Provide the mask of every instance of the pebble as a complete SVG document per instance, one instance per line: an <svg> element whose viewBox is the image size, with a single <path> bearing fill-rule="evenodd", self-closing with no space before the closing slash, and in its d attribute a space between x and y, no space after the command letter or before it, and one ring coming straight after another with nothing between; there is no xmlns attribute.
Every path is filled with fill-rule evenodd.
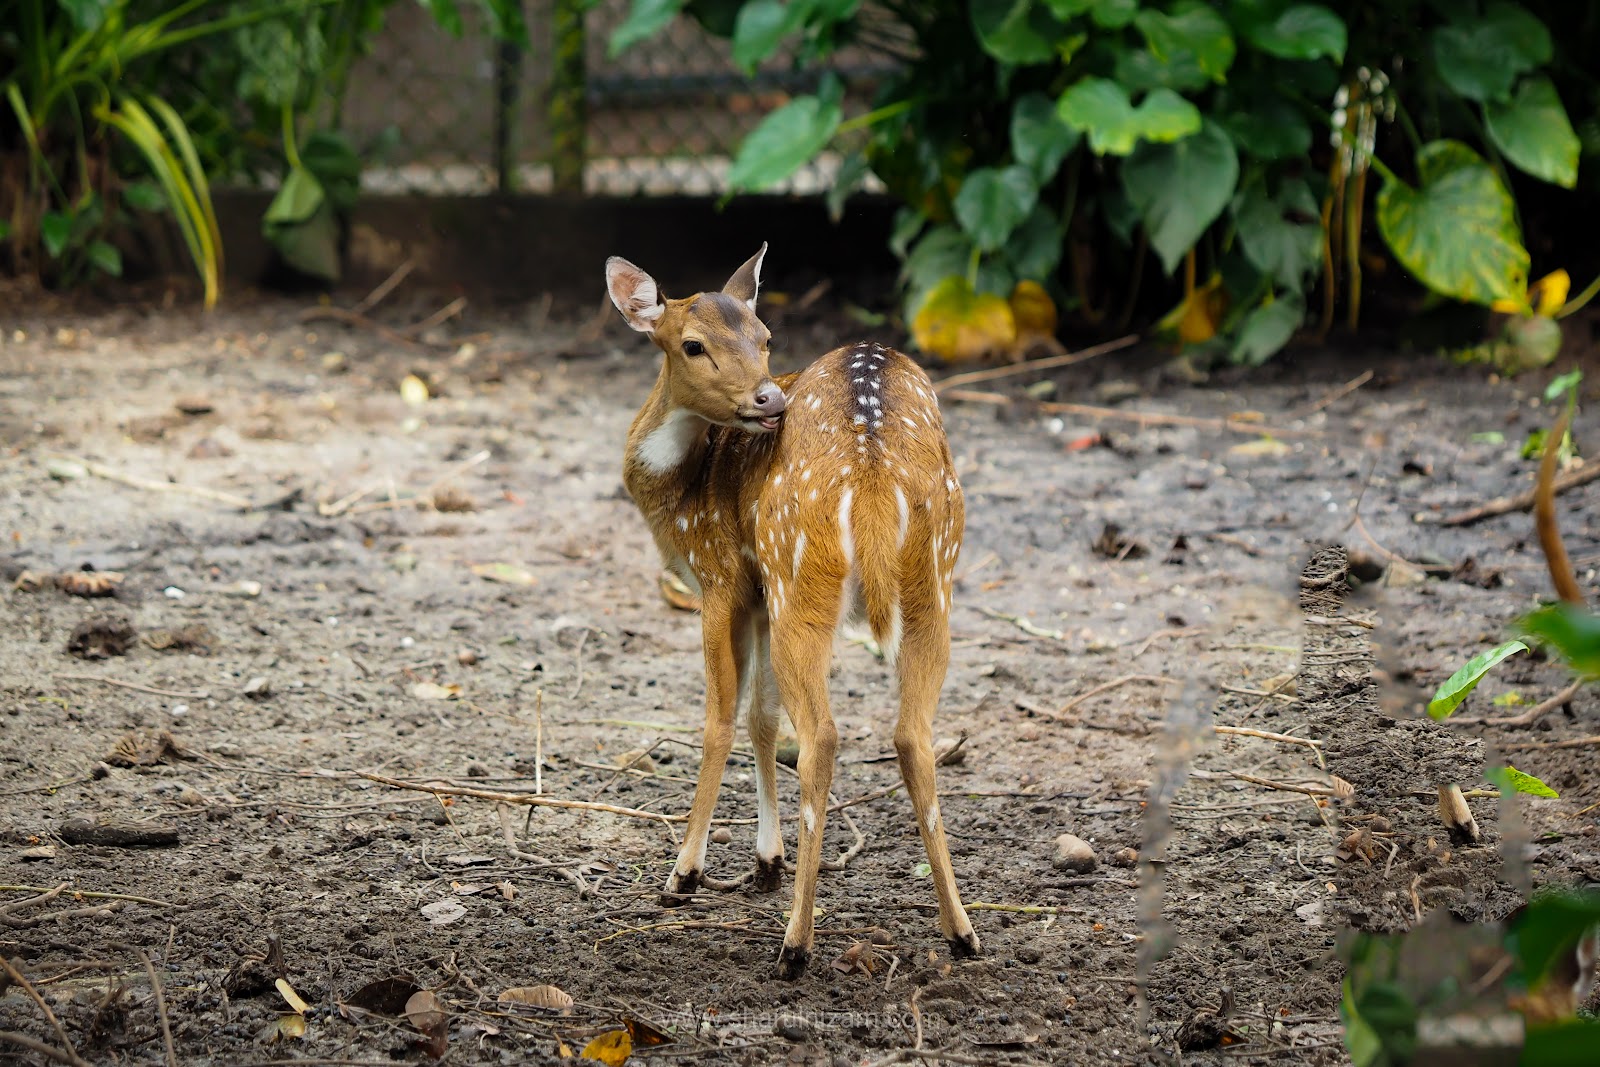
<svg viewBox="0 0 1600 1067"><path fill-rule="evenodd" d="M713 830L710 835L711 841L716 844L723 845L731 843L732 839L732 833L727 827L718 827Z"/></svg>
<svg viewBox="0 0 1600 1067"><path fill-rule="evenodd" d="M1124 847L1111 855L1109 862L1114 866L1122 868L1131 868L1137 864L1139 857L1138 849L1130 847Z"/></svg>
<svg viewBox="0 0 1600 1067"><path fill-rule="evenodd" d="M1089 844L1073 834L1065 833L1057 837L1055 844L1055 851L1052 863L1055 868L1082 874L1088 873L1094 870L1098 863L1094 850Z"/></svg>

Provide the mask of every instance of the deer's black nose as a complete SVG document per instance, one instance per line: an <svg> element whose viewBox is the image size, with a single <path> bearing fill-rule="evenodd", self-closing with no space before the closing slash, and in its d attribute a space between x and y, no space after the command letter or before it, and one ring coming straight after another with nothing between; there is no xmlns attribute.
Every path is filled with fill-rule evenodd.
<svg viewBox="0 0 1600 1067"><path fill-rule="evenodd" d="M784 393L775 383L767 383L758 388L753 398L753 405L763 416L773 416L781 413L786 409L787 403Z"/></svg>

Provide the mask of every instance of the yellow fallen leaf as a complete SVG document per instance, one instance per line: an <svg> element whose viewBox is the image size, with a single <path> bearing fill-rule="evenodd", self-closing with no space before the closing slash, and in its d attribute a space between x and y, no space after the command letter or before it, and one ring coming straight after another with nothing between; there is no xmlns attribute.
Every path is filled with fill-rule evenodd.
<svg viewBox="0 0 1600 1067"><path fill-rule="evenodd" d="M470 567L472 573L486 580L503 584L531 586L537 583L537 577L524 568L510 563L500 562L496 563L475 564Z"/></svg>
<svg viewBox="0 0 1600 1067"><path fill-rule="evenodd" d="M1234 445L1229 450L1230 454L1241 456L1270 457L1276 457L1288 454L1291 450L1291 446L1283 441L1268 436L1264 436L1255 440Z"/></svg>
<svg viewBox="0 0 1600 1067"><path fill-rule="evenodd" d="M400 391L402 398L406 404L415 407L424 405L430 399L430 392L426 383L415 375L409 375L400 383Z"/></svg>
<svg viewBox="0 0 1600 1067"><path fill-rule="evenodd" d="M301 1015L309 1009L309 1005L300 997L287 980L280 978L275 981L275 987L293 1010Z"/></svg>
<svg viewBox="0 0 1600 1067"><path fill-rule="evenodd" d="M425 681L414 684L411 691L416 698L427 700L451 700L460 698L462 690L460 685L442 685L429 681Z"/></svg>
<svg viewBox="0 0 1600 1067"><path fill-rule="evenodd" d="M632 1052L632 1040L627 1030L614 1030L602 1034L590 1041L584 1048L581 1054L581 1058L599 1061L611 1067L622 1067Z"/></svg>
<svg viewBox="0 0 1600 1067"><path fill-rule="evenodd" d="M558 1048L558 1056L562 1059L570 1059L574 1057L571 1049L564 1040L559 1037L557 1038Z"/></svg>
<svg viewBox="0 0 1600 1067"><path fill-rule="evenodd" d="M668 605L678 610L692 612L700 611L702 599L680 578L672 572L663 570L658 577L658 588L663 598Z"/></svg>
<svg viewBox="0 0 1600 1067"><path fill-rule="evenodd" d="M913 339L920 349L950 362L974 361L1009 350L1017 341L1017 326L1011 306L1006 300L994 294L976 292L966 277L957 275L946 278L934 287L913 319L912 326Z"/></svg>
<svg viewBox="0 0 1600 1067"><path fill-rule="evenodd" d="M304 1016L299 1014L293 1014L280 1017L277 1022L275 1039L303 1038L306 1034L307 1026Z"/></svg>

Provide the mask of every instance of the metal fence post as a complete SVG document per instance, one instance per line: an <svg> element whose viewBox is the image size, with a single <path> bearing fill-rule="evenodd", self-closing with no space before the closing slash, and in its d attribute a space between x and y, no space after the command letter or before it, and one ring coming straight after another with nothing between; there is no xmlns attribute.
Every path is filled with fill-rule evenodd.
<svg viewBox="0 0 1600 1067"><path fill-rule="evenodd" d="M553 0L552 25L552 73L548 112L551 146L553 191L558 194L582 195L586 149L587 115L586 102L587 82L585 28L585 0Z"/></svg>

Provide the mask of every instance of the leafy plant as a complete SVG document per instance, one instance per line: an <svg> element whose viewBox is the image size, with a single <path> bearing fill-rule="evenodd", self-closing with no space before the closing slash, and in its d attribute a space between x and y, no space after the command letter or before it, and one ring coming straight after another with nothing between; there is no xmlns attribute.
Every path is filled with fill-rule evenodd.
<svg viewBox="0 0 1600 1067"><path fill-rule="evenodd" d="M1151 251L1162 272L1181 280L1183 299L1166 321L1174 338L1253 363L1270 357L1305 323L1314 287L1322 287L1319 329L1327 330L1342 297L1351 326L1359 317L1367 205L1392 256L1427 288L1443 296L1531 314L1526 250L1510 172L1571 189L1578 182L1581 147L1562 98L1588 86L1565 75L1557 43L1584 51L1584 23L1557 5L1543 4L1540 18L1515 3L1295 3L1290 0L947 0L867 6L856 0L636 0L610 41L613 53L647 40L684 10L731 39L733 55L748 68L790 45L804 64L854 42L903 59L868 111L847 116L839 84L831 78L767 116L738 151L730 178L736 192L771 188L826 150L845 153L840 182L858 182L870 169L905 206L893 242L902 259L908 323L939 293L941 322L965 313L963 329L914 330L951 358L1007 349L1015 332L1002 309L1019 280L1042 285L1081 325L1118 327L1130 319ZM1547 326L1518 325L1532 347L1550 345Z"/></svg>

